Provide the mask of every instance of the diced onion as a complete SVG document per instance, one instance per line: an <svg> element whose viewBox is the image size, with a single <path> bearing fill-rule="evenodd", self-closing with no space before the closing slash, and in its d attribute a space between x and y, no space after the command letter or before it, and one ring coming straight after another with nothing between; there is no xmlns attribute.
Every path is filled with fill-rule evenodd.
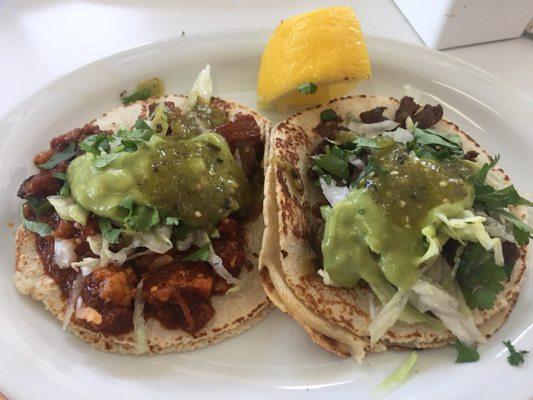
<svg viewBox="0 0 533 400"><path fill-rule="evenodd" d="M328 201L332 206L347 197L350 192L350 188L343 186L337 186L333 179L330 184L326 183L323 177L320 177L319 181L324 195Z"/></svg>
<svg viewBox="0 0 533 400"><path fill-rule="evenodd" d="M397 129L391 132L387 132L383 133L382 137L388 137L392 138L395 142L399 143L406 144L414 139L414 137L412 133L405 129L401 128L398 127Z"/></svg>
<svg viewBox="0 0 533 400"><path fill-rule="evenodd" d="M137 350L139 354L143 354L149 352L148 342L146 336L144 313L144 300L142 296L143 280L141 279L138 284L136 288L134 304L133 320L134 328L134 334L136 341Z"/></svg>
<svg viewBox="0 0 533 400"><path fill-rule="evenodd" d="M64 330L66 329L75 310L78 299L80 297L83 285L83 276L80 272L77 276L72 284L69 297L67 304L67 308L65 312L65 315L63 319L62 329Z"/></svg>
<svg viewBox="0 0 533 400"><path fill-rule="evenodd" d="M366 137L371 137L376 136L385 132L393 130L400 125L396 122L388 119L383 121L371 124L367 124L353 120L349 121L348 125L348 129Z"/></svg>
<svg viewBox="0 0 533 400"><path fill-rule="evenodd" d="M193 107L197 103L198 99L208 102L210 101L212 94L212 80L210 74L210 65L206 65L206 66L199 74L188 96L189 107Z"/></svg>
<svg viewBox="0 0 533 400"><path fill-rule="evenodd" d="M63 268L69 268L73 262L75 262L77 258L75 251L76 247L76 243L75 239L60 239L56 238L54 242L54 262L58 267Z"/></svg>

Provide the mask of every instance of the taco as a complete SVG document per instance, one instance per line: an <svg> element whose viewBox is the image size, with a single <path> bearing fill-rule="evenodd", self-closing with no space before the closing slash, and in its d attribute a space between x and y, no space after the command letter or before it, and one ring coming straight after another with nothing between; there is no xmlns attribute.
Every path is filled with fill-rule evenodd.
<svg viewBox="0 0 533 400"><path fill-rule="evenodd" d="M353 356L360 362L368 351L384 351L391 348L430 348L443 346L458 340L466 345L484 343L506 320L517 299L526 267L526 246L533 230L526 224L526 207L532 204L518 194L503 170L495 167L496 162L477 143L454 124L443 119L442 106L419 106L410 96L401 99L361 96L333 100L328 104L296 114L273 128L267 158L264 211L266 225L260 259L261 281L272 302L300 323L315 343L340 356Z"/></svg>
<svg viewBox="0 0 533 400"><path fill-rule="evenodd" d="M21 214L22 222L16 238L16 272L13 280L19 291L39 301L73 333L101 350L123 353L146 354L191 350L215 343L250 328L265 315L269 303L258 279L257 262L263 230L262 205L262 162L264 143L270 122L244 106L211 96L211 81L208 67L200 75L189 96L170 96L151 98L116 108L84 126L52 139L50 149L37 155L34 160L40 171L23 182L18 194L24 201Z"/></svg>

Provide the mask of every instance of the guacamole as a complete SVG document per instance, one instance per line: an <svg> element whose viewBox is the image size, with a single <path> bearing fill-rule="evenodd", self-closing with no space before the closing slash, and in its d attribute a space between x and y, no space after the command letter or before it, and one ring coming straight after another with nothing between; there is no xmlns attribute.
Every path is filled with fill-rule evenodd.
<svg viewBox="0 0 533 400"><path fill-rule="evenodd" d="M462 210L471 207L473 202L473 188L466 178L471 171L468 164L458 160L451 162L422 159L410 156L400 146L391 146L375 152L376 168L362 188L356 188L343 200L335 204L326 215L326 222L322 245L324 268L334 282L345 287L354 287L361 278L370 284L378 282L382 273L389 282L400 288L408 288L417 280L417 269L427 248L422 231L423 227L435 223L435 213L439 212L447 216L454 216Z"/></svg>
<svg viewBox="0 0 533 400"><path fill-rule="evenodd" d="M79 205L99 216L106 217L119 222L128 212L119 205L128 197L137 205L147 205L157 207L161 215L177 217L192 227L204 229L214 228L220 220L235 211L247 206L252 196L252 191L242 168L235 160L225 139L217 133L206 132L192 138L183 139L171 136L163 137L154 135L134 152L123 152L115 159L103 168L96 168L91 161L95 155L87 153L74 159L69 166L67 176L72 195Z"/></svg>

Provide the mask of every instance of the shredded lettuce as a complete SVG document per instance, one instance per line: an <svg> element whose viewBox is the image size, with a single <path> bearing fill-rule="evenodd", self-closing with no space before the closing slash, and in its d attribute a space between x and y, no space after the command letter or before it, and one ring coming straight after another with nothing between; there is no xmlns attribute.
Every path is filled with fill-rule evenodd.
<svg viewBox="0 0 533 400"><path fill-rule="evenodd" d="M134 303L133 322L134 326L134 333L138 354L143 354L149 351L148 343L146 335L144 313L144 301L142 296L143 280L141 279L138 284L136 288L135 298Z"/></svg>
<svg viewBox="0 0 533 400"><path fill-rule="evenodd" d="M478 242L487 250L494 252L494 259L497 265L503 266L504 262L501 241L499 238L491 238L484 226L485 218L480 216L476 216L470 210L463 210L460 214L453 218L449 218L440 212L435 215L445 224L439 228L442 233L452 238L461 242L468 241Z"/></svg>
<svg viewBox="0 0 533 400"><path fill-rule="evenodd" d="M381 398L390 392L396 389L400 386L407 380L411 373L417 361L418 356L417 352L413 351L407 359L389 376L379 384L376 387L373 393L373 398Z"/></svg>
<svg viewBox="0 0 533 400"><path fill-rule="evenodd" d="M140 247L145 247L154 252L161 254L163 254L172 249L173 245L171 239L170 239L172 231L170 227L166 226L160 226L151 231L145 232L127 232L126 236L132 236L131 248Z"/></svg>
<svg viewBox="0 0 533 400"><path fill-rule="evenodd" d="M374 345L387 331L391 327L395 324L405 307L409 299L410 290L399 289L389 302L387 302L383 308L371 323L369 329L371 340L371 345Z"/></svg>
<svg viewBox="0 0 533 400"><path fill-rule="evenodd" d="M472 317L467 317L460 312L460 304L459 300L442 289L426 281L420 279L412 286L412 291L418 296L418 300L423 308L419 311L430 311L438 317L444 324L460 341L469 345L476 343L485 343L485 338L477 328Z"/></svg>
<svg viewBox="0 0 533 400"><path fill-rule="evenodd" d="M48 196L47 199L52 206L53 206L60 218L65 220L77 222L85 226L88 216L88 212L75 202L75 201L72 197L54 196Z"/></svg>
<svg viewBox="0 0 533 400"><path fill-rule="evenodd" d="M206 65L206 66L199 74L188 96L189 107L193 107L198 101L198 100L202 100L206 102L210 101L212 94L212 80L210 74L210 65Z"/></svg>

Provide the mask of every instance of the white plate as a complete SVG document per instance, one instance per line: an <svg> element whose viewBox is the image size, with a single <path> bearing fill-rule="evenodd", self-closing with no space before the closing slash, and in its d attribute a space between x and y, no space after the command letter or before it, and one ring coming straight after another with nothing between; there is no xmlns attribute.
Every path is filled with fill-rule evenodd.
<svg viewBox="0 0 533 400"><path fill-rule="evenodd" d="M296 323L275 311L255 328L235 338L209 348L190 353L141 358L102 353L89 347L69 333L62 332L58 323L36 302L17 293L11 281L14 262L14 232L20 203L15 194L20 182L33 171L32 156L46 148L49 138L79 126L118 104L118 93L146 77L160 76L170 92L186 93L200 69L207 63L211 63L216 95L255 107L255 88L259 57L267 36L265 32L223 33L179 38L131 49L88 65L54 82L19 106L0 125L0 260L2 267L0 279L0 391L11 399L36 399L53 394L55 399L112 398L144 399L149 398L206 398L232 399L244 397L269 399L275 396L286 398L366 398L374 386L398 366L408 353L394 352L369 356L361 366L351 360L339 359L313 345ZM372 37L368 41L374 72L373 79L357 88L357 92L402 97L405 83L420 91L422 102L442 103L447 118L455 122L493 153L501 153L503 165L523 193L532 193L533 103L524 94L471 65L428 49ZM421 352L415 373L405 385L391 395L390 399L495 398L527 399L533 392L533 354L520 369L508 366L502 340L512 339L518 347L533 350L533 284L530 270L517 305L508 321L489 343L480 349L481 361L473 364L454 365L455 351L451 348ZM276 121L281 115L269 115Z"/></svg>

